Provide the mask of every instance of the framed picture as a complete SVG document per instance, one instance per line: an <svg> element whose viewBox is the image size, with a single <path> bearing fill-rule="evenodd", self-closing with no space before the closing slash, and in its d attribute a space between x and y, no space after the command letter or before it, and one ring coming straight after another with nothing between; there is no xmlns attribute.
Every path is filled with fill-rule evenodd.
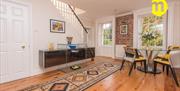
<svg viewBox="0 0 180 91"><path fill-rule="evenodd" d="M65 23L66 22L57 20L51 19L50 19L50 32L57 33L65 33Z"/></svg>
<svg viewBox="0 0 180 91"><path fill-rule="evenodd" d="M127 34L128 32L128 25L127 24L125 25L121 25L120 28L120 34Z"/></svg>

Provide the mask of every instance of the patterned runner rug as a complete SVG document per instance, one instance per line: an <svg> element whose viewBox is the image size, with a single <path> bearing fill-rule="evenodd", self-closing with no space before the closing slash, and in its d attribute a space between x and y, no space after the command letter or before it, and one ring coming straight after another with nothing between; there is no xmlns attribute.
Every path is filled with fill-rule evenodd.
<svg viewBox="0 0 180 91"><path fill-rule="evenodd" d="M81 69L92 66L92 67L96 64L103 63L101 62L94 62L96 63L88 62L84 62L86 63L81 63L76 65L80 66L80 69L74 70L70 68L72 66L69 66L64 68L58 69L61 71L65 73L69 73L80 70ZM108 60L108 62L109 62L109 61Z"/></svg>
<svg viewBox="0 0 180 91"><path fill-rule="evenodd" d="M55 80L47 82L42 84L31 86L20 91L81 91L86 89L94 84L98 82L115 72L119 70L120 66L120 64L117 64L109 62L101 62L87 67L70 73L60 78L58 78Z"/></svg>

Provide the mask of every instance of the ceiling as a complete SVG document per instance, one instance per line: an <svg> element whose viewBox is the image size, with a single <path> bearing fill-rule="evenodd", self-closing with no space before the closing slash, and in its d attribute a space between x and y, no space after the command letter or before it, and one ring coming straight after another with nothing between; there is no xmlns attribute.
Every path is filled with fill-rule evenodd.
<svg viewBox="0 0 180 91"><path fill-rule="evenodd" d="M82 14L81 17L85 17L91 19L96 19L98 18L107 16L120 14L129 12L133 10L140 9L146 7L150 7L151 5L151 0L60 0L62 1L70 4L78 8L82 9L86 11L86 13ZM166 0L169 1L173 1L171 0Z"/></svg>

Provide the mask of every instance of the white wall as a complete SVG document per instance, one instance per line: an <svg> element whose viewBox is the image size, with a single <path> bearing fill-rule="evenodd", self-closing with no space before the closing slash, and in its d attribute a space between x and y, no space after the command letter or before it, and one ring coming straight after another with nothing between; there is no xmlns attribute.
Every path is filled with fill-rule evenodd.
<svg viewBox="0 0 180 91"><path fill-rule="evenodd" d="M108 16L110 17L105 17L97 19L96 22L96 56L105 56L114 58L115 54L114 56L115 53L114 52L115 36L115 16ZM97 28L99 28L99 24L106 23L108 22L112 22L112 29L113 27L112 32L113 30L112 34L113 32L112 36L113 34L112 40L113 38L112 42L113 40L113 45L111 46L103 46L102 43L102 36L101 35L102 31L99 29Z"/></svg>
<svg viewBox="0 0 180 91"><path fill-rule="evenodd" d="M168 43L170 45L180 45L180 2L179 0L175 0L177 1L170 4L171 7L169 9L169 15L171 15L167 18L169 18L169 24L168 22L169 26L168 31L169 31L169 35L168 38L169 36ZM179 61L180 59L173 61L174 66L180 68L180 61Z"/></svg>
<svg viewBox="0 0 180 91"><path fill-rule="evenodd" d="M94 20L90 20L85 18L82 18L80 15L80 18L85 26L88 30L87 29L88 33L87 34L84 30L84 37L86 38L87 35L87 43L88 47L95 47L95 36L96 38L95 33L95 29L96 31L95 25L95 21ZM85 42L86 42L86 41L85 40Z"/></svg>
<svg viewBox="0 0 180 91"><path fill-rule="evenodd" d="M51 70L49 69L43 70L45 69L40 68L39 63L39 50L43 50L48 48L48 43L50 42L54 43L55 47L57 44L58 43L66 43L66 37L69 36L73 36L73 43L82 43L83 41L83 31L81 26L72 26L74 25L64 19L61 15L60 13L53 5L50 1L51 0L18 0L20 1L28 3L32 5L32 36L33 36L32 40L33 54L32 59L31 74L38 74L48 70ZM66 24L65 28L65 32L67 33L50 33L50 19L54 19L58 20L65 21ZM53 69L55 68L50 68Z"/></svg>
<svg viewBox="0 0 180 91"><path fill-rule="evenodd" d="M172 22L173 26L172 24L173 29L172 27L173 34L172 32L173 36L170 37L172 37L171 44L180 45L180 1L177 1L171 4L172 7L170 13L172 13L171 17L172 15Z"/></svg>
<svg viewBox="0 0 180 91"><path fill-rule="evenodd" d="M176 10L175 15L175 28L176 32L175 35L176 37L174 43L180 45L180 1L176 3L175 6L175 12Z"/></svg>

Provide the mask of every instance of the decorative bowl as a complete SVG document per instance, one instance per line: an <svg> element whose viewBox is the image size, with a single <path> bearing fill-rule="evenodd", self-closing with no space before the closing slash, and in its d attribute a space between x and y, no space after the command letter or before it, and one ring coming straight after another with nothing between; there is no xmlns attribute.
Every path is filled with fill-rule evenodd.
<svg viewBox="0 0 180 91"><path fill-rule="evenodd" d="M76 45L74 44L70 44L69 47L71 49L76 49Z"/></svg>

